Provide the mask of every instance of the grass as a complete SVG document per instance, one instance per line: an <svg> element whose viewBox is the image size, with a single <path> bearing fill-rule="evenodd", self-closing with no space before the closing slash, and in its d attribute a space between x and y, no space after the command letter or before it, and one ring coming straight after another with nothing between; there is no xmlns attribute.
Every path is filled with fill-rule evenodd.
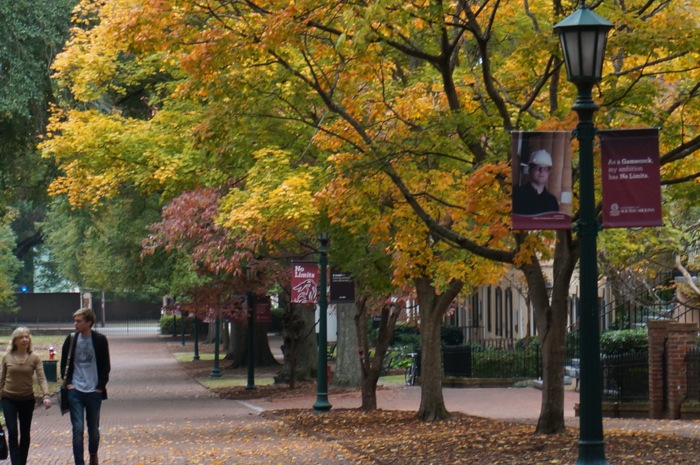
<svg viewBox="0 0 700 465"><path fill-rule="evenodd" d="M406 379L404 374L399 374L401 375L392 375L380 377L379 381L385 383L398 384L405 384L405 379Z"/></svg>
<svg viewBox="0 0 700 465"><path fill-rule="evenodd" d="M206 377L200 377L195 380L209 389L215 389L237 387L243 387L247 385L247 378L235 377L237 378L227 377L216 378ZM255 386L266 386L274 384L274 378L263 378L255 377Z"/></svg>
<svg viewBox="0 0 700 465"><path fill-rule="evenodd" d="M173 354L178 362L188 362L193 360L193 352L177 352ZM200 360L209 361L214 361L215 357L214 353L199 353Z"/></svg>
<svg viewBox="0 0 700 465"><path fill-rule="evenodd" d="M49 335L38 335L32 334L32 347L34 352L43 360L49 360L49 348L54 347L56 354L56 360L60 359L60 354L62 346L67 334ZM2 334L0 337L0 353L4 354L9 347L10 343L10 334Z"/></svg>
<svg viewBox="0 0 700 465"><path fill-rule="evenodd" d="M225 354L220 354L221 370L221 377L213 378L209 376L215 357L214 353L207 351L199 352L199 359L195 364L198 368L192 368L193 354L191 351L185 352L172 351L173 355L178 362L184 363L186 367L190 368L190 373L197 382L210 389L223 389L228 388L243 387L247 385L247 372L243 369L232 370L223 367L227 363L223 358ZM257 386L265 386L274 384L274 378L268 374L262 376L259 369L254 381ZM201 362L207 362L205 365Z"/></svg>

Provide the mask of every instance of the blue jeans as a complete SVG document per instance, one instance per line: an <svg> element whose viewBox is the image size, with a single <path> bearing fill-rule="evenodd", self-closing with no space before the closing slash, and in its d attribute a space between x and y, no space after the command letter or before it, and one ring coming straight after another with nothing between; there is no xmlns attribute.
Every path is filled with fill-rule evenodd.
<svg viewBox="0 0 700 465"><path fill-rule="evenodd" d="M101 403L102 403L101 393L95 392L87 393L81 392L75 389L68 389L68 397L72 430L72 443L75 465L85 465L84 456L84 438L85 422L87 422L88 436L88 450L91 455L97 454L100 440L99 424Z"/></svg>
<svg viewBox="0 0 700 465"><path fill-rule="evenodd" d="M28 453L30 446L30 440L31 424L35 403L35 399L19 401L2 398L2 404L7 430L7 440L11 462L12 465L26 465Z"/></svg>

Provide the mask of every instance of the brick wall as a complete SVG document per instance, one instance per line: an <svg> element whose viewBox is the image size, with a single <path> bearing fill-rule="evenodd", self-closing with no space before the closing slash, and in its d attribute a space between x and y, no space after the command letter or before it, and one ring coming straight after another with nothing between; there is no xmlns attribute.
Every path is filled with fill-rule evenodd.
<svg viewBox="0 0 700 465"><path fill-rule="evenodd" d="M697 346L698 325L694 323L679 323L670 320L666 321L648 321L649 350L649 417L655 419L678 419L681 415L680 410L687 391L687 370L685 359L687 350ZM666 372L666 382L664 386L664 372ZM667 406L663 404L667 395ZM664 360L664 351L666 355Z"/></svg>

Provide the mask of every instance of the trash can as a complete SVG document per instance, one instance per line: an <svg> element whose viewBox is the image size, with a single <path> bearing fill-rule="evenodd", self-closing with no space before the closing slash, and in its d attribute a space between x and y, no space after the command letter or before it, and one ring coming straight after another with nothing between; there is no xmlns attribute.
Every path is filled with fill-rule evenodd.
<svg viewBox="0 0 700 465"><path fill-rule="evenodd" d="M41 363L43 363L43 367L47 382L57 382L57 360L45 360Z"/></svg>
<svg viewBox="0 0 700 465"><path fill-rule="evenodd" d="M444 374L445 376L462 377L471 377L472 373L471 366L471 346L444 346L442 350Z"/></svg>

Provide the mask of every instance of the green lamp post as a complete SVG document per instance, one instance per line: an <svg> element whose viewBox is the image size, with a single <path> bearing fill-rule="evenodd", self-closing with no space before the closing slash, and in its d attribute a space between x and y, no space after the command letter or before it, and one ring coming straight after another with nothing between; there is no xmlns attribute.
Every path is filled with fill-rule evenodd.
<svg viewBox="0 0 700 465"><path fill-rule="evenodd" d="M217 378L221 377L222 373L220 367L219 353L220 337L221 323L221 319L220 315L217 315L215 321L215 329L214 352L214 364L211 372L209 377Z"/></svg>
<svg viewBox="0 0 700 465"><path fill-rule="evenodd" d="M592 90L595 83L601 81L602 67L608 32L613 28L613 24L594 13L583 4L578 10L554 26L554 30L559 36L564 55L568 79L576 85L578 93L573 109L577 112L579 120L576 130L579 147L580 216L576 227L579 238L580 262L580 353L581 366L579 455L577 464L607 465L602 423L602 388L600 362L599 309L597 291L597 237L599 226L596 220L593 145L595 131L593 116L598 107L592 99Z"/></svg>
<svg viewBox="0 0 700 465"><path fill-rule="evenodd" d="M199 349L199 317L194 313L194 333L193 342L194 348L193 361L200 360Z"/></svg>
<svg viewBox="0 0 700 465"><path fill-rule="evenodd" d="M319 328L318 347L317 370L317 399L313 406L314 412L320 413L329 411L332 407L328 399L327 360L327 312L326 277L328 261L327 257L328 237L327 233L323 233L319 235L320 246L319 253L319 295L318 299L319 305Z"/></svg>
<svg viewBox="0 0 700 465"><path fill-rule="evenodd" d="M255 382L255 358L254 354L255 348L255 320L256 316L255 307L255 297L252 291L248 291L246 295L246 303L249 313L247 341L247 382L246 389L251 390L256 389Z"/></svg>

